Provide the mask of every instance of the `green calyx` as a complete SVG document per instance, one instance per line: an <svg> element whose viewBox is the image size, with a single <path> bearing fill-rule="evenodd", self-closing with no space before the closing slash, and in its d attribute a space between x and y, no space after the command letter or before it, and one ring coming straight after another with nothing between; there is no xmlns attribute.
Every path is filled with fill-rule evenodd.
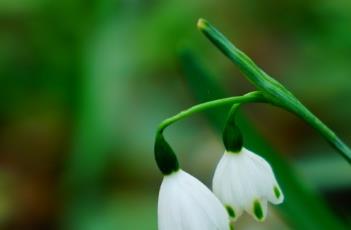
<svg viewBox="0 0 351 230"><path fill-rule="evenodd" d="M239 153L243 146L243 138L240 130L236 124L233 122L231 121L226 124L226 126L223 132L223 142L226 150L232 153Z"/></svg>
<svg viewBox="0 0 351 230"><path fill-rule="evenodd" d="M239 153L243 146L243 137L239 128L236 124L235 120L236 112L241 104L236 104L234 105L233 105L229 113L225 127L223 131L223 137L222 135L224 145L226 150L229 152L234 153Z"/></svg>
<svg viewBox="0 0 351 230"><path fill-rule="evenodd" d="M170 146L166 141L164 138L162 133L157 133L155 141L154 149L155 159L159 169L164 175L168 175L179 170L179 164L176 156L174 152Z"/></svg>

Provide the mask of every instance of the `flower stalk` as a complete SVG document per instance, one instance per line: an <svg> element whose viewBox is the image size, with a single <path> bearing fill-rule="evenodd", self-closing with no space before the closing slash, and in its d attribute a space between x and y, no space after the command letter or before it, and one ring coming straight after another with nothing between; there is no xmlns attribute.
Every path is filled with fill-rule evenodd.
<svg viewBox="0 0 351 230"><path fill-rule="evenodd" d="M157 133L162 133L165 128L177 121L187 117L193 114L217 107L233 104L241 104L253 102L268 102L263 93L259 91L254 91L241 96L237 96L224 98L206 102L193 106L171 117L164 120L159 126L157 130Z"/></svg>
<svg viewBox="0 0 351 230"><path fill-rule="evenodd" d="M190 116L196 113L209 109L230 104L241 104L253 102L265 102L267 101L263 94L258 91L254 91L241 96L230 97L211 101L195 105L163 121L159 126L157 130L154 149L156 162L161 172L165 175L167 175L178 170L179 166L178 161L174 152L163 136L164 129L175 122Z"/></svg>
<svg viewBox="0 0 351 230"><path fill-rule="evenodd" d="M173 150L170 145L166 141L162 133L157 133L155 143L154 149L156 162L160 170L164 175L168 175L179 170L179 164L176 156Z"/></svg>

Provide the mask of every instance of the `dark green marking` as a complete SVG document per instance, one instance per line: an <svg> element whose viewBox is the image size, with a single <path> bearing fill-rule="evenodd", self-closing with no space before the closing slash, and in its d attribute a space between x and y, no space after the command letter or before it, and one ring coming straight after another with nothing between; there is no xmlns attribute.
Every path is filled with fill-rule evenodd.
<svg viewBox="0 0 351 230"><path fill-rule="evenodd" d="M253 204L253 210L256 217L260 220L264 219L263 218L263 210L261 205L259 201L257 200L255 200Z"/></svg>
<svg viewBox="0 0 351 230"><path fill-rule="evenodd" d="M235 216L235 211L234 210L231 206L227 205L225 207L228 213L231 218L235 218L236 214Z"/></svg>
<svg viewBox="0 0 351 230"><path fill-rule="evenodd" d="M277 199L279 199L281 195L281 192L277 186L274 186L273 190L275 195Z"/></svg>

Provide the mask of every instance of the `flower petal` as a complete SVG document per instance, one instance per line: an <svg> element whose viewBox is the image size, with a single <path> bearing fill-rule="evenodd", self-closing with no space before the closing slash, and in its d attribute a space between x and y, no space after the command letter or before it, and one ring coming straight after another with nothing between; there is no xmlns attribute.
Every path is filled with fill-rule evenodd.
<svg viewBox="0 0 351 230"><path fill-rule="evenodd" d="M248 155L251 159L256 165L257 174L260 175L261 180L258 182L260 193L261 191L262 196L269 200L271 203L275 204L279 204L283 202L284 198L284 196L278 184L272 169L271 167L266 160L258 155L251 152L251 151L247 150Z"/></svg>
<svg viewBox="0 0 351 230"><path fill-rule="evenodd" d="M236 220L241 215L244 210L251 214L255 219L261 221L265 219L267 212L267 200L275 204L281 203L283 201L284 197L276 180L271 166L261 157L244 148L238 153L225 152L216 168L213 180L213 191L225 206L232 220Z"/></svg>
<svg viewBox="0 0 351 230"><path fill-rule="evenodd" d="M225 153L222 157L215 171L213 182L213 190L216 195L222 202L227 209L228 213L230 214L232 208L232 215L230 215L231 219L236 220L242 213L244 209L244 204L243 199L246 194L242 191L242 187L240 184L240 180L239 176L240 172L238 166L240 166L240 159L232 159L237 157L229 153Z"/></svg>
<svg viewBox="0 0 351 230"><path fill-rule="evenodd" d="M181 170L164 177L159 194L158 213L158 222L159 230L196 230L200 229L209 230L215 229L222 230L229 230L229 217L224 207L209 189L197 179L189 174Z"/></svg>

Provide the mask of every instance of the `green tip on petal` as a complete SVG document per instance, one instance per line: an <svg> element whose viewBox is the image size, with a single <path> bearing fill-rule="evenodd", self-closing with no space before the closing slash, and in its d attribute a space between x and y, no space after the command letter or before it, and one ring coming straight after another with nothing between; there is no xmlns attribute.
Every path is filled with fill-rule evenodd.
<svg viewBox="0 0 351 230"><path fill-rule="evenodd" d="M227 205L225 207L228 213L231 218L235 218L236 214L235 216L235 211L234 210L231 206Z"/></svg>
<svg viewBox="0 0 351 230"><path fill-rule="evenodd" d="M279 199L281 195L281 193L280 189L276 186L274 186L273 190L275 195L277 199Z"/></svg>
<svg viewBox="0 0 351 230"><path fill-rule="evenodd" d="M253 204L253 210L254 214L258 220L263 220L263 210L261 205L259 201L257 200L255 200Z"/></svg>

